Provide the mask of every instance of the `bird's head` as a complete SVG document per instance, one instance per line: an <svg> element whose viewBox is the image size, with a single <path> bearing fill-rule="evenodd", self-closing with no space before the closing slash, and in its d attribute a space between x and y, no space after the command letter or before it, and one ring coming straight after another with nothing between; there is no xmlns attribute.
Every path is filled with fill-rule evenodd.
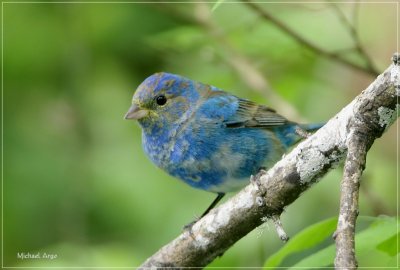
<svg viewBox="0 0 400 270"><path fill-rule="evenodd" d="M157 73L152 75L140 84L133 96L132 104L125 116L125 119L133 119L138 121L144 129L161 128L173 125L179 119L190 109L192 104L195 104L199 97L199 93L196 89L196 82L177 75L166 73Z"/></svg>

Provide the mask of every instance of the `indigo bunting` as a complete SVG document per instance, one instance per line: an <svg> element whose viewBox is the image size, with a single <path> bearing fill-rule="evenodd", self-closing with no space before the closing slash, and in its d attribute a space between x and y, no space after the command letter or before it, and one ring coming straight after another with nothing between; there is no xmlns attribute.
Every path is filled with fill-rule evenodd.
<svg viewBox="0 0 400 270"><path fill-rule="evenodd" d="M142 144L145 152L152 162L171 175L182 180L193 187L216 193L218 196L202 216L206 214L227 192L234 191L248 184L250 175L257 173L260 168L269 168L280 159L287 149L301 139L300 133L295 130L313 131L319 128L320 124L301 125L290 121L278 114L271 108L235 96L215 87L188 79L181 76L167 73L156 73L141 83L134 94L131 106L124 119L137 119L142 129Z"/></svg>

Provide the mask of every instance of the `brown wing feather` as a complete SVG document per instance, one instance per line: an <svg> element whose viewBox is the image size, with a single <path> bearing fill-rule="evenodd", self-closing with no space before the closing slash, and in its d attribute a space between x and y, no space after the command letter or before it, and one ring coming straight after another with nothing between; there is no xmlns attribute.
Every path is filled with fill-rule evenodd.
<svg viewBox="0 0 400 270"><path fill-rule="evenodd" d="M278 114L272 109L262 105L259 105L251 101L242 99L238 99L239 105L235 116L227 121L227 127L255 127L266 128L270 127L281 126L289 122L288 120L282 116Z"/></svg>

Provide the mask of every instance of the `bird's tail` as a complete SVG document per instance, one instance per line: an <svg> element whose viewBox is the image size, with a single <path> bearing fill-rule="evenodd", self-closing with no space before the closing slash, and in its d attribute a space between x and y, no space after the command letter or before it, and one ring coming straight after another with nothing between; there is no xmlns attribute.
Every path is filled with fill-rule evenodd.
<svg viewBox="0 0 400 270"><path fill-rule="evenodd" d="M301 128L303 130L307 132L314 132L318 130L320 128L326 124L327 123L314 123L312 124L298 124L297 126Z"/></svg>

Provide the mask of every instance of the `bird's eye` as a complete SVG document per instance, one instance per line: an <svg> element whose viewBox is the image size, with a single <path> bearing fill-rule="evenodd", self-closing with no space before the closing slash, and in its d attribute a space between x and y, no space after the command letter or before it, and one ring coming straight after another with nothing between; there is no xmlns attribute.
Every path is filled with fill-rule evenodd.
<svg viewBox="0 0 400 270"><path fill-rule="evenodd" d="M156 97L156 103L161 106L164 105L167 101L167 99L164 95L160 95Z"/></svg>

